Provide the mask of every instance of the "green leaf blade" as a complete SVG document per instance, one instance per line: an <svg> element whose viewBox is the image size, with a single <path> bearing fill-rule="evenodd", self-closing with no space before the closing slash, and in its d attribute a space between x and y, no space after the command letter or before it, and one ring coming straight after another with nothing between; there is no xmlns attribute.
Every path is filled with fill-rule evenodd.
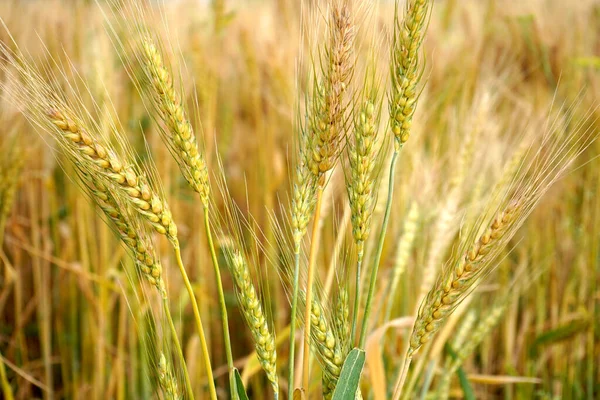
<svg viewBox="0 0 600 400"><path fill-rule="evenodd" d="M366 358L365 351L357 348L354 348L347 357L343 365L338 382L333 394L333 400L354 400L357 391L365 361Z"/></svg>

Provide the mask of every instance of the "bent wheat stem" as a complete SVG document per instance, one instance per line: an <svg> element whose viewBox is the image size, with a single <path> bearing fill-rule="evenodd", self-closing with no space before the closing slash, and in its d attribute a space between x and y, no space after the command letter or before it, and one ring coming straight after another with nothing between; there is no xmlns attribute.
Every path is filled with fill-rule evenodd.
<svg viewBox="0 0 600 400"><path fill-rule="evenodd" d="M318 241L319 223L323 190L323 186L319 185L317 192L313 226L311 236L307 281L306 294L305 321L304 343L303 366L303 385L308 391L309 385L310 363L309 364L310 354L310 323L311 319L312 289L313 285L316 259L318 248Z"/></svg>
<svg viewBox="0 0 600 400"><path fill-rule="evenodd" d="M194 292L182 261L180 248L178 244L175 247L175 252L178 265L182 277L184 281L184 284L189 295L193 310L196 325L200 339L200 343L205 362L205 366L207 373L207 377L211 400L217 400L216 392L210 359L208 348L199 309Z"/></svg>
<svg viewBox="0 0 600 400"><path fill-rule="evenodd" d="M237 393L233 373L234 369L230 338L228 326L228 318L219 266L211 231L209 215L209 209L204 206L204 218L205 228L212 260L217 287L222 324L224 340L229 376L230 387L232 398L237 399Z"/></svg>
<svg viewBox="0 0 600 400"><path fill-rule="evenodd" d="M390 170L388 186L388 191L384 216L382 225L378 240L377 249L371 274L369 290L367 297L363 319L359 344L359 348L364 349L367 334L368 324L371 309L371 305L375 289L377 274L385 240L386 232L391 211L391 206L393 199L393 191L394 185L395 167L401 147L401 145L397 145L395 148L390 165Z"/></svg>

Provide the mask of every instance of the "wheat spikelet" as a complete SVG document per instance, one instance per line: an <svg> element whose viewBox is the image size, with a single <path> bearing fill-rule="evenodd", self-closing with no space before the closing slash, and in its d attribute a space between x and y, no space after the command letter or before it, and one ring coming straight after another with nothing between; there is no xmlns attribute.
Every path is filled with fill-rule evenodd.
<svg viewBox="0 0 600 400"><path fill-rule="evenodd" d="M145 71L154 91L152 98L154 104L161 118L168 127L168 131L161 129L162 137L178 163L183 175L189 184L199 195L204 206L208 208L210 190L207 165L203 156L199 153L196 138L181 101L180 97L174 88L171 76L164 64L163 59L157 47L151 38L146 37L142 43Z"/></svg>
<svg viewBox="0 0 600 400"><path fill-rule="evenodd" d="M393 40L391 60L391 80L392 88L389 95L389 109L391 129L395 137L395 147L401 146L409 139L413 117L416 107L419 93L417 87L420 81L422 73L422 66L419 62L419 53L425 34L425 29L431 8L432 1L426 0L412 0L407 2L405 16L403 21L399 22L399 5L396 1L394 36Z"/></svg>
<svg viewBox="0 0 600 400"><path fill-rule="evenodd" d="M161 386L166 399L171 400L178 400L183 399L179 393L177 382L170 367L167 363L166 359L163 353L161 352L158 365L158 378L160 386Z"/></svg>
<svg viewBox="0 0 600 400"><path fill-rule="evenodd" d="M256 352L260 363L267 376L273 388L275 395L278 396L279 391L279 387L276 368L276 356L275 340L274 336L270 330L259 298L252 282L246 261L241 253L237 250L230 250L228 256L230 259L230 265L237 290L237 296L242 312L250 330L255 343Z"/></svg>

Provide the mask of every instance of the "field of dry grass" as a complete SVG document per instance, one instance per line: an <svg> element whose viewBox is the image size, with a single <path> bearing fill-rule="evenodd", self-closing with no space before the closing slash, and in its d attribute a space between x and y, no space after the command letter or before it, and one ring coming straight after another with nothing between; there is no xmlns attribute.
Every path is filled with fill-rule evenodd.
<svg viewBox="0 0 600 400"><path fill-rule="evenodd" d="M0 212L0 399L244 399L292 398L297 399L597 399L600 395L600 142L600 3L595 0L410 0L390 1L332 0L174 1L110 0L0 0ZM349 368L354 356L365 359L364 368ZM361 376L357 387L344 378Z"/></svg>

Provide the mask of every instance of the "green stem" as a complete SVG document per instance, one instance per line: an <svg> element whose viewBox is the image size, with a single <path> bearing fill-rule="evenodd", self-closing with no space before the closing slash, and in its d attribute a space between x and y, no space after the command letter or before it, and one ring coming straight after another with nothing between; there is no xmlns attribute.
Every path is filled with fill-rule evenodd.
<svg viewBox="0 0 600 400"><path fill-rule="evenodd" d="M296 320L298 300L299 284L300 247L298 243L295 248L294 261L293 292L292 297L292 301L290 321L289 342L288 378L288 399L293 400L294 384L294 371L295 361L294 357L295 347L295 338Z"/></svg>
<svg viewBox="0 0 600 400"><path fill-rule="evenodd" d="M186 386L187 391L189 399L194 399L192 384L190 379L181 345L178 336L178 334L173 321L168 302L168 300L165 296L163 299L163 304L165 312L171 331L171 335L173 339L176 349L179 358L183 369Z"/></svg>
<svg viewBox="0 0 600 400"><path fill-rule="evenodd" d="M13 392L7 377L3 358L2 359L2 354L0 352L0 382L2 385L2 392L4 395L6 400L14 400Z"/></svg>
<svg viewBox="0 0 600 400"><path fill-rule="evenodd" d="M402 394L402 390L407 376L408 372L412 359L413 354L412 352L408 352L405 359L404 363L397 381L395 387L393 398L393 400L398 400Z"/></svg>
<svg viewBox="0 0 600 400"><path fill-rule="evenodd" d="M351 334L350 338L351 342L354 342L355 338L360 302L360 292L361 270L363 255L362 246L361 244L361 248L358 253L358 258L357 263L355 283L355 291L353 311L352 325Z"/></svg>
<svg viewBox="0 0 600 400"><path fill-rule="evenodd" d="M204 216L205 228L212 260L217 287L222 324L225 349L229 374L229 379L231 395L234 400L238 398L234 377L234 369L229 330L228 327L228 317L219 265L211 232L208 207L204 207Z"/></svg>
<svg viewBox="0 0 600 400"><path fill-rule="evenodd" d="M316 260L319 244L318 236L319 232L320 214L323 191L323 187L319 186L317 190L313 227L312 229L307 276L305 315L304 345L303 362L303 386L307 391L308 395L310 380L310 341L312 301L314 276L316 267Z"/></svg>
<svg viewBox="0 0 600 400"><path fill-rule="evenodd" d="M204 357L210 394L211 400L217 400L215 384L206 339L196 298L182 261L180 248L178 243L175 243L175 252L178 265L179 268L192 305L195 320L200 340L201 349Z"/></svg>
<svg viewBox="0 0 600 400"><path fill-rule="evenodd" d="M384 217L378 240L378 245L371 276L369 290L364 313L359 344L359 348L364 349L366 341L367 331L372 302L375 290L377 274L381 257L391 210L391 206L393 198L394 179L395 173L395 167L401 147L397 146L394 151L390 166L390 170L388 186L388 192Z"/></svg>

